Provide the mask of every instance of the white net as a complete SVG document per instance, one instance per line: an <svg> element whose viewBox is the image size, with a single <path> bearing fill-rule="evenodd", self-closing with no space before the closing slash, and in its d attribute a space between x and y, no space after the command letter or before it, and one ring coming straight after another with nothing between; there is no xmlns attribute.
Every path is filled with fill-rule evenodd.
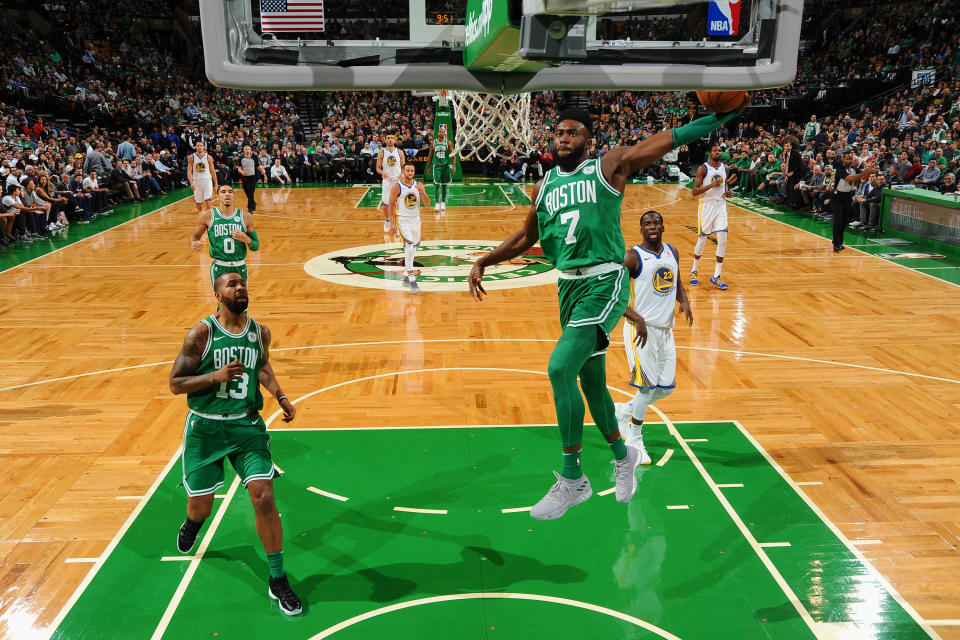
<svg viewBox="0 0 960 640"><path fill-rule="evenodd" d="M453 141L455 153L462 159L474 159L485 162L495 157L509 161L514 155L526 155L532 142L530 116L531 95L527 93L512 95L491 94L454 90L439 93L440 105L449 100L456 131Z"/></svg>

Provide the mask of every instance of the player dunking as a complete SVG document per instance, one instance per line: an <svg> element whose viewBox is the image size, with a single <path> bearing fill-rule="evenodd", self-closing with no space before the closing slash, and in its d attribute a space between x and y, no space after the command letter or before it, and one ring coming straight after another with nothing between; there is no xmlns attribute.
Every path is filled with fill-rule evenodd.
<svg viewBox="0 0 960 640"><path fill-rule="evenodd" d="M674 246L663 243L664 222L661 213L650 210L641 215L643 242L628 250L623 263L630 275L630 301L624 314L627 320L623 325L624 343L631 372L631 386L638 388L634 399L627 403L616 403L619 426L627 441L638 449L641 459L639 464L650 464L651 460L645 449L642 438L642 426L648 406L672 393L676 385L676 350L673 333L675 303L679 302L679 310L692 326L693 318L688 299L679 275L679 254Z"/></svg>
<svg viewBox="0 0 960 640"><path fill-rule="evenodd" d="M265 424L259 413L263 407L262 385L276 398L283 412L283 420L288 423L295 418L296 409L283 393L269 362L270 330L247 316L248 296L245 281L239 273L232 271L220 275L215 282L216 297L220 304L216 314L205 318L188 332L170 375L169 388L175 394L186 393L189 410L185 421L182 459L183 485L187 494L187 516L178 533L177 544L180 553L189 553L195 544L199 530L211 513L215 491L224 484L224 459L228 458L249 494L254 507L255 527L263 545L270 573L268 595L277 601L285 615L296 615L302 611L301 601L290 587L283 565L282 526L274 499L273 480L275 473Z"/></svg>
<svg viewBox="0 0 960 640"><path fill-rule="evenodd" d="M716 264L713 276L708 281L722 291L728 289L728 285L722 281L721 274L728 234L728 221L725 198L730 194L727 184L728 176L727 168L721 161L721 151L719 145L714 145L710 151L708 161L698 169L692 192L693 196L699 196L698 215L698 238L694 251L694 260L690 275L690 284L695 286L699 284L698 269L707 238L715 233L717 237Z"/></svg>
<svg viewBox="0 0 960 640"><path fill-rule="evenodd" d="M447 189L452 177L452 165L453 144L447 137L446 125L440 124L437 140L431 142L427 164L432 167L432 174L436 201L435 210L445 213L446 207Z"/></svg>
<svg viewBox="0 0 960 640"><path fill-rule="evenodd" d="M196 142L195 152L188 156L187 176L189 183L193 189L198 214L206 207L209 211L211 198L217 191L217 178L212 159L205 151L204 142Z"/></svg>
<svg viewBox="0 0 960 640"><path fill-rule="evenodd" d="M220 207L215 207L208 211L199 213L197 225L189 239L191 248L198 253L202 248L201 236L207 231L209 246L209 253L213 261L210 268L210 276L212 286L220 275L229 271L235 271L241 274L245 282L249 279L245 259L248 249L256 252L259 248L259 240L254 225L254 219L251 214L233 206L232 200L234 192L230 185L221 185L218 190Z"/></svg>
<svg viewBox="0 0 960 640"><path fill-rule="evenodd" d="M421 203L429 207L430 202L423 185L414 180L415 166L411 163L406 163L403 167L402 177L392 188L389 194L387 205L387 214L391 230L398 231L404 245L404 268L403 285L409 288L412 293L420 292L414 271L414 257L421 240L421 228L420 207Z"/></svg>
<svg viewBox="0 0 960 640"><path fill-rule="evenodd" d="M382 187L381 206L385 209L384 233L390 232L391 228L388 212L389 205L388 201L393 188L400 178L402 165L402 151L395 147L395 136L389 133L385 137L385 146L378 151L376 170L382 177Z"/></svg>
<svg viewBox="0 0 960 640"><path fill-rule="evenodd" d="M665 130L630 147L616 147L598 160L588 159L588 143L592 135L592 119L588 112L570 109L559 113L555 134L557 165L534 187L531 206L521 229L475 263L468 280L472 296L479 301L485 293L481 282L486 267L521 255L539 240L545 256L561 271L558 287L562 333L548 363L562 445L562 467L555 484L531 510L531 517L544 520L561 517L569 507L586 501L593 493L581 466L584 402L577 384L578 376L593 418L615 457L616 501L626 503L633 497L637 484L635 470L640 460L639 450L625 444L618 429L614 405L606 386L605 352L609 342L608 335L626 309L629 287L629 273L623 268L624 244L620 226L621 205L627 177L662 157L666 152L710 133L736 114L711 115L674 130Z"/></svg>

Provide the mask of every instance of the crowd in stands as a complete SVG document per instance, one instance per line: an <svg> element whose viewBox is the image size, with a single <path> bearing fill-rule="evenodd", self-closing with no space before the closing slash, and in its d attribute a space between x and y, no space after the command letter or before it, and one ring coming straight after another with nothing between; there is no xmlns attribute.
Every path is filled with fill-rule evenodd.
<svg viewBox="0 0 960 640"><path fill-rule="evenodd" d="M3 175L2 243L24 242L106 213L119 203L145 199L185 185L185 159L202 140L215 160L220 182L236 180L244 146L249 145L264 170L264 179L281 184L315 182L378 182L374 161L386 133L393 133L408 157L426 156L432 138L434 105L431 99L403 92L341 91L307 94L307 103L320 122L307 131L294 93L229 90L212 86L176 57L182 38L177 30L151 31L139 17L163 15L176 2L135 1L104 8L89 2L49 4L44 16L59 34L56 40L43 37L0 12L0 29L15 36L0 42L0 86L9 100L0 106L0 169ZM752 123L749 112L714 138L737 177L736 191L746 197L760 198L830 216L830 199L839 160L849 149L860 166L878 166L878 174L859 186L858 198L875 203L875 186L907 184L948 193L955 191L960 151L960 102L955 99L960 73L960 37L955 16L934 0L921 0L912 4L877 3L867 7L862 18L839 29L810 30L813 45L801 59L797 80L786 88L758 94L755 103L789 95L806 95L815 106L823 87L839 85L849 78L884 78L907 69L936 68L937 83L908 88L840 114L825 114L808 122ZM595 154L631 144L696 116L696 106L687 92L591 92L586 102L596 117ZM489 176L515 181L538 179L554 164L551 135L561 96L548 90L531 96L532 140L526 150L475 168ZM662 181L694 175L708 145L679 149L646 170L645 175ZM18 105L47 98L70 102L80 115L96 115L82 131L29 114ZM376 19L351 20L368 40L393 13L388 2ZM646 39L657 20L617 22L620 37L631 32ZM868 205L864 226L875 224ZM665 30L676 20L663 18Z"/></svg>

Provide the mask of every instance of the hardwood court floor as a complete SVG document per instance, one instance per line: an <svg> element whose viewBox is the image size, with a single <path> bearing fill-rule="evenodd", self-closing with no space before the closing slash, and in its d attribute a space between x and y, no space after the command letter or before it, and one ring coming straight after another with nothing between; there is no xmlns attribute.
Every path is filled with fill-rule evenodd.
<svg viewBox="0 0 960 640"><path fill-rule="evenodd" d="M705 286L690 292L696 324L678 326L678 389L658 407L673 421L738 420L779 463L802 488L942 638L960 638L960 442L960 367L957 363L960 302L957 287L850 249L835 255L828 241L733 206L725 278L732 287L725 293ZM196 218L191 202L185 201L0 275L0 429L0 518L0 637L41 638L92 566L81 560L98 558L138 503L165 467L180 443L185 401L167 392L167 374L187 329L214 309L205 256L191 253L186 240ZM322 253L388 243L375 210L358 207L366 188L263 190L257 220L264 249L250 258L251 314L274 332L272 362L285 391L292 399L327 389L300 402L297 427L554 424L550 387L542 374L558 329L555 289L549 285L496 290L479 305L464 291L427 291L415 298L386 276L375 288L336 284L306 274L304 264ZM666 215L666 240L678 247L685 276L695 238L695 206L688 192L673 186L629 186L622 219L628 244L639 241L639 213L653 206ZM479 207L451 206L446 215L424 214L423 239L456 243L500 240L517 229L526 207L505 204ZM608 355L610 385L626 389L625 356L617 344ZM389 272L389 255L364 259ZM470 262L457 253L443 268ZM700 271L711 271L712 243ZM543 490L551 478L543 469Z"/></svg>

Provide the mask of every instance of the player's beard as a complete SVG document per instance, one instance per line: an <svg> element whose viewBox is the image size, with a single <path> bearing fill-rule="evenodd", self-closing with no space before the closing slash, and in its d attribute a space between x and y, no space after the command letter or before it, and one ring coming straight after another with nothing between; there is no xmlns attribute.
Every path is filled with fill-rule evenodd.
<svg viewBox="0 0 960 640"><path fill-rule="evenodd" d="M578 147L571 146L569 155L563 156L557 155L557 163L562 170L569 172L575 169L584 160L586 155L585 152L586 142Z"/></svg>
<svg viewBox="0 0 960 640"><path fill-rule="evenodd" d="M248 299L244 298L245 299L223 300L223 304L233 313L238 315L246 311L248 307Z"/></svg>

